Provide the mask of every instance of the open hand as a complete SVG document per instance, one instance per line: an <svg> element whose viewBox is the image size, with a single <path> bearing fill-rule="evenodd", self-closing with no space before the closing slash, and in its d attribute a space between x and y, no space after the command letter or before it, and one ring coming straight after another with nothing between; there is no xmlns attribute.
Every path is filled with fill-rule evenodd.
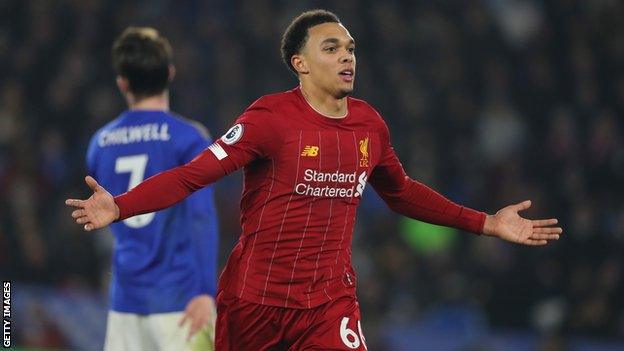
<svg viewBox="0 0 624 351"><path fill-rule="evenodd" d="M549 219L531 220L521 217L518 212L528 209L531 205L531 201L527 200L520 203L508 206L500 210L494 215L487 215L484 226L483 233L492 236L496 236L502 239L512 242L527 245L545 245L551 240L558 240L563 228L554 226L558 223L558 219Z"/></svg>
<svg viewBox="0 0 624 351"><path fill-rule="evenodd" d="M72 212L72 216L78 224L84 224L84 231L89 231L107 226L119 217L119 209L115 203L112 195L101 186L97 182L94 178L87 176L84 180L94 193L86 200L73 199L67 199L65 202L66 205L77 208Z"/></svg>

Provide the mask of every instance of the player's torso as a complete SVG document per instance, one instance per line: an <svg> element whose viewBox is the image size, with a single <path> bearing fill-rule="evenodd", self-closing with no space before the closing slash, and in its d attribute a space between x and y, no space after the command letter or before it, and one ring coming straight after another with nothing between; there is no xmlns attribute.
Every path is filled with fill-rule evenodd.
<svg viewBox="0 0 624 351"><path fill-rule="evenodd" d="M97 161L93 161L95 175L100 183L115 196L132 188L148 177L176 166L180 163L176 144L181 137L173 123L173 118L164 112L150 111L137 112L129 111L122 115L116 120L98 132L93 141L96 146L93 158ZM113 231L122 247L126 243L139 240L136 234L128 235L134 232L155 233L162 224L163 216L157 216L153 213L132 217L113 227Z"/></svg>
<svg viewBox="0 0 624 351"><path fill-rule="evenodd" d="M195 249L191 236L191 231L201 229L195 227L193 209L188 200L168 209L133 217L111 225L111 230L115 237L115 249L113 257L113 279L111 291L112 309L140 313L179 310L188 299L187 295L195 294L197 289L197 263L193 253ZM163 112L144 111L140 112L127 112L98 132L91 143L94 150L91 155L94 174L100 183L114 195L120 194L132 188L148 177L180 165L184 138L189 138L188 129L183 126L178 118ZM158 289L159 293L155 295L153 289ZM198 193L191 196L203 196Z"/></svg>
<svg viewBox="0 0 624 351"><path fill-rule="evenodd" d="M300 104L299 110L273 111L282 127L275 139L282 145L272 157L253 162L245 168L245 186L241 203L243 234L237 250L241 250L239 273L244 282L238 291L245 290L264 297L258 302L280 305L306 307L326 300L329 295L339 294L338 289L354 287L354 274L350 262L350 248L356 209L361 199L370 173L379 160L382 150L378 120L359 109L350 110L344 119L331 120Z"/></svg>
<svg viewBox="0 0 624 351"><path fill-rule="evenodd" d="M280 142L280 148L272 157L254 162L247 166L245 172L245 186L242 204L243 211L253 212L264 207L265 212L273 210L268 217L279 219L276 224L284 222L294 230L307 231L326 230L328 216L335 216L349 210L354 211L361 199L370 173L380 159L382 148L380 141L380 123L363 109L352 109L344 119L331 119L317 113L308 106L299 113L294 113L290 110L274 112L282 128L275 142ZM258 190L267 192L264 201L258 201ZM251 196L256 201L249 201ZM340 224L334 220L334 225Z"/></svg>

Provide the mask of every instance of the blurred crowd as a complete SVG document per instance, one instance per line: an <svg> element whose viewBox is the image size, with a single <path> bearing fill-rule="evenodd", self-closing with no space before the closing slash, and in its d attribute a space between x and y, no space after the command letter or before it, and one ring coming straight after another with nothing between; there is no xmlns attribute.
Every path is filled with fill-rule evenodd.
<svg viewBox="0 0 624 351"><path fill-rule="evenodd" d="M280 35L293 16L306 9L320 7L336 12L356 40L358 60L355 97L366 99L381 112L390 127L393 143L408 173L462 204L492 213L505 205L527 199L534 200L527 217L558 217L566 233L559 241L542 248L529 248L464 233L435 250L421 250L406 244L401 218L388 210L370 188L365 194L354 239L354 263L359 275L359 295L370 348L383 350L383 328L414 323L427 312L442 306L467 305L482 311L492 328L519 328L562 339L574 335L608 339L624 339L624 140L624 1L608 0L356 1L292 1L274 0L200 1L0 0L0 254L0 275L17 281L66 288L74 286L105 290L111 242L108 233L84 233L72 221L62 200L88 194L82 178L85 174L84 156L91 133L124 109L124 102L116 90L109 52L114 38L128 25L153 25L172 41L177 76L172 88L172 109L203 123L219 136L249 104L261 95L293 88L298 83L279 58ZM227 255L238 235L239 174L217 185L221 218L222 256Z"/></svg>

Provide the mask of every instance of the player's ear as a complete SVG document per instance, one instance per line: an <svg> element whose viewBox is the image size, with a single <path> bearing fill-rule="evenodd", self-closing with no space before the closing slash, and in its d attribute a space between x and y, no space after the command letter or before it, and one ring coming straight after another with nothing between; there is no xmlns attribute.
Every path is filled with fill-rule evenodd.
<svg viewBox="0 0 624 351"><path fill-rule="evenodd" d="M118 88L122 94L123 95L125 96L129 91L129 83L127 79L119 75L116 78L116 83Z"/></svg>
<svg viewBox="0 0 624 351"><path fill-rule="evenodd" d="M303 55L299 54L298 54L291 56L291 64L297 72L301 74L305 74L309 73L309 69L306 61Z"/></svg>
<svg viewBox="0 0 624 351"><path fill-rule="evenodd" d="M171 83L174 79L176 74L176 70L174 65L170 64L168 67L168 82Z"/></svg>

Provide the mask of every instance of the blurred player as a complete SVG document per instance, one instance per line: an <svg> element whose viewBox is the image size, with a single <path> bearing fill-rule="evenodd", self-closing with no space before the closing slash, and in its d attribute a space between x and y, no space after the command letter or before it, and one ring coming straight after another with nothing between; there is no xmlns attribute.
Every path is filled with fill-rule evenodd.
<svg viewBox="0 0 624 351"><path fill-rule="evenodd" d="M355 295L357 279L351 263L351 242L356 210L366 185L370 183L383 200L396 212L414 218L528 245L542 245L559 238L562 228L554 227L556 220L530 220L520 217L518 212L531 206L528 201L505 207L493 216L457 205L431 189L407 176L390 143L389 131L380 115L366 102L349 97L353 89L356 67L354 39L334 14L321 10L302 13L287 27L282 40L282 53L285 63L298 77L301 86L287 92L264 96L252 104L237 120L232 128L197 158L186 165L154 176L127 193L114 198L91 178L86 180L94 194L87 200L67 200L67 204L77 208L71 215L89 231L135 215L168 207L197 190L240 168L244 168L244 187L241 203L242 234L220 278L217 299L218 313L216 347L219 351L244 350L365 350L366 346L361 324L359 306Z"/></svg>
<svg viewBox="0 0 624 351"><path fill-rule="evenodd" d="M213 350L214 332L217 237L217 222L212 189L206 188L194 194L184 201L164 211L140 215L112 224L111 229L115 237L110 295L110 301L105 350ZM199 124L170 112L168 87L174 76L170 43L154 29L129 27L113 44L112 57L119 89L130 108L97 132L92 138L87 155L88 172L115 195L132 188L151 175L189 162L210 144L207 130Z"/></svg>

